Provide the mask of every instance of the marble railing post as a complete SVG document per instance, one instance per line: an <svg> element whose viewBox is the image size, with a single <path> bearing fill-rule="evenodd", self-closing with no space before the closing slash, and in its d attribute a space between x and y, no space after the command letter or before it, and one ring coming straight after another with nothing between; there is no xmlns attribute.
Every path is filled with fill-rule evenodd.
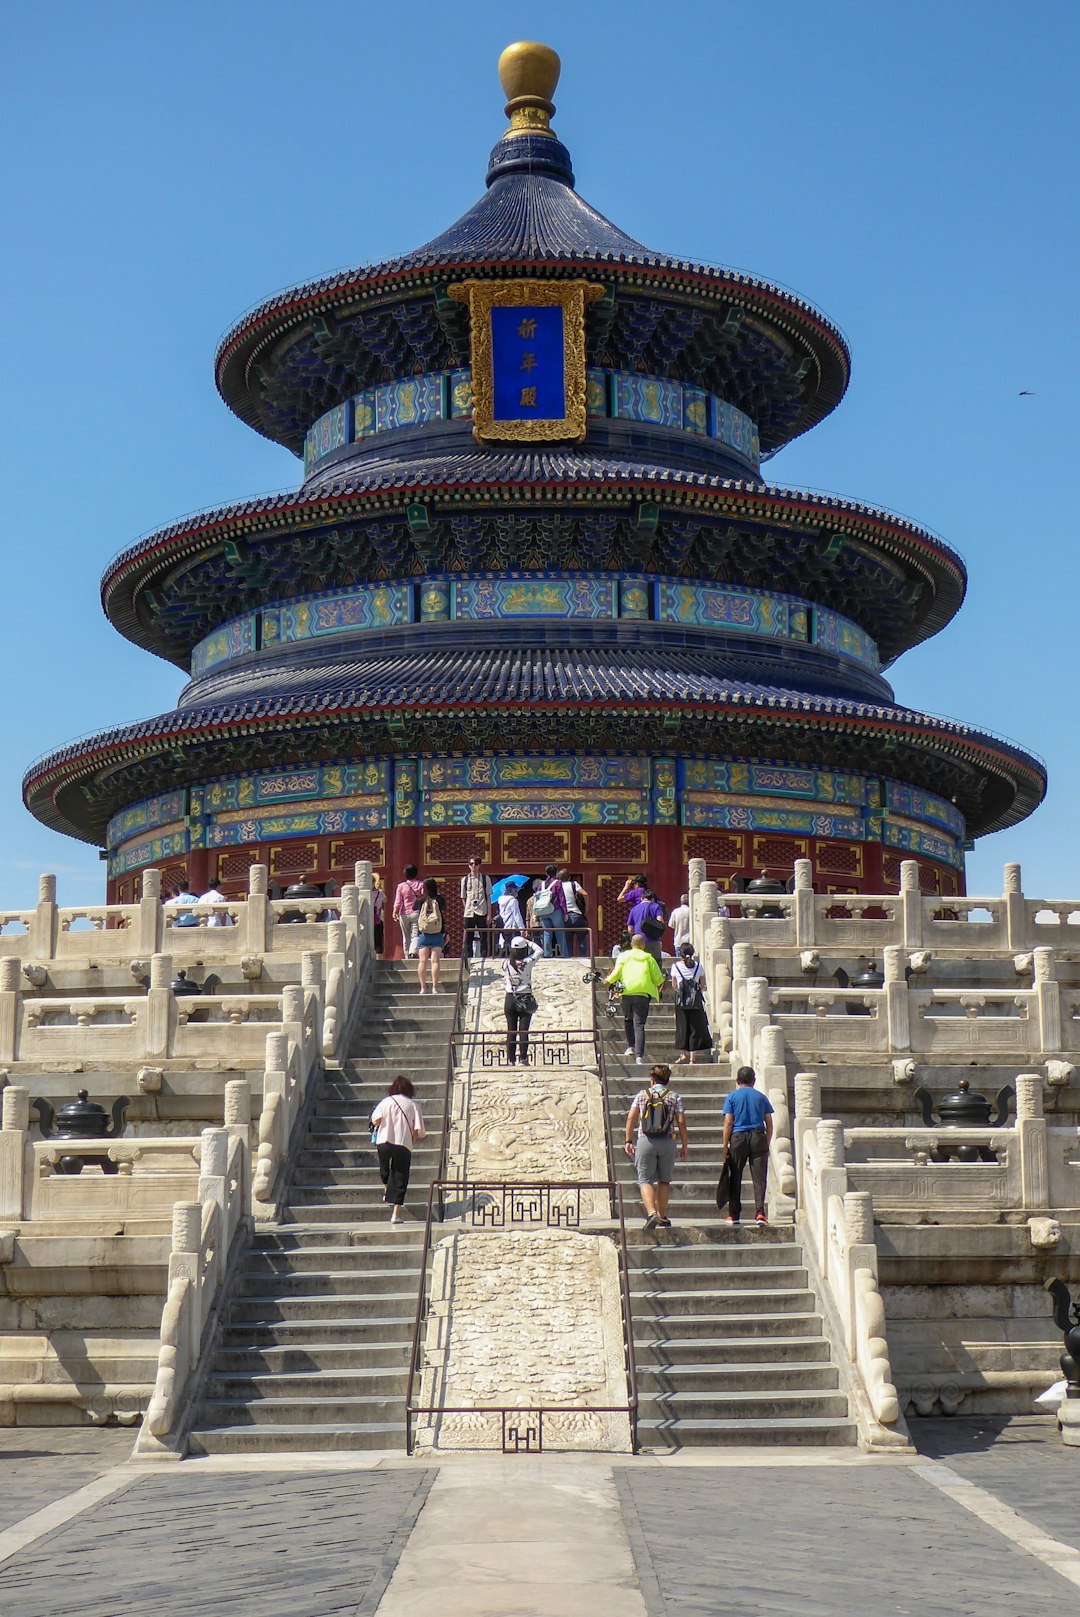
<svg viewBox="0 0 1080 1617"><path fill-rule="evenodd" d="M140 892L138 934L138 953L144 958L161 951L164 937L164 917L161 899L161 872L157 869L148 869L143 874Z"/></svg>
<svg viewBox="0 0 1080 1617"><path fill-rule="evenodd" d="M201 1311L195 1304L199 1289L202 1212L201 1201L174 1203L172 1219L172 1238L168 1277L170 1291L174 1280L181 1279L189 1283L188 1302L181 1314L184 1362L177 1366L181 1387L198 1359L201 1333Z"/></svg>
<svg viewBox="0 0 1080 1617"><path fill-rule="evenodd" d="M704 961L704 950L709 927L719 908L719 900L717 883L705 880L690 895L691 919L691 940L699 957Z"/></svg>
<svg viewBox="0 0 1080 1617"><path fill-rule="evenodd" d="M174 1030L177 1024L175 1003L171 988L173 973L172 957L164 952L151 956L150 971L150 983L147 994L147 1006L145 1022L145 1047L141 1054L147 1057L165 1057L171 1054Z"/></svg>
<svg viewBox="0 0 1080 1617"><path fill-rule="evenodd" d="M227 1128L206 1128L201 1133L200 1174L198 1185L198 1198L201 1204L211 1199L218 1205L220 1219L219 1240L226 1227L228 1210L228 1160L230 1137ZM223 1261L225 1255L222 1251L219 1255Z"/></svg>
<svg viewBox="0 0 1080 1617"><path fill-rule="evenodd" d="M2 1127L0 1131L0 1218L21 1220L25 1213L29 1188L32 1183L32 1147L29 1135L29 1090L23 1086L9 1085L2 1092Z"/></svg>
<svg viewBox="0 0 1080 1617"><path fill-rule="evenodd" d="M55 958L58 933L58 910L56 902L56 877L52 874L40 874L39 879L39 894L37 904L30 928L29 952L32 959L51 960Z"/></svg>
<svg viewBox="0 0 1080 1617"><path fill-rule="evenodd" d="M1019 1074L1016 1079L1016 1127L1020 1158L1019 1170L1023 1210L1030 1212L1044 1211L1050 1204L1048 1142L1043 1103L1043 1080L1040 1074Z"/></svg>
<svg viewBox="0 0 1080 1617"><path fill-rule="evenodd" d="M794 1143L794 1156L797 1184L797 1196L800 1203L805 1205L806 1195L804 1183L805 1173L805 1160L802 1142L805 1131L816 1128L821 1116L821 1081L817 1074L803 1072L795 1074L794 1081L795 1113L793 1129Z"/></svg>
<svg viewBox="0 0 1080 1617"><path fill-rule="evenodd" d="M1019 863L1005 863L1003 870L1003 899L1005 911L1007 947L1015 951L1025 950L1029 945L1029 935L1026 912L1026 903L1022 888L1021 867Z"/></svg>
<svg viewBox="0 0 1080 1617"><path fill-rule="evenodd" d="M0 958L0 1062L14 1062L17 1058L17 1045L19 1021L21 974L21 963L18 957L9 957Z"/></svg>
<svg viewBox="0 0 1080 1617"><path fill-rule="evenodd" d="M692 907L694 894L706 879L706 860L699 858L691 858L688 863L688 884L687 888Z"/></svg>
<svg viewBox="0 0 1080 1617"><path fill-rule="evenodd" d="M923 947L923 925L924 903L919 886L919 867L916 860L902 860L900 868L900 900L904 948L917 949Z"/></svg>
<svg viewBox="0 0 1080 1617"><path fill-rule="evenodd" d="M843 1198L847 1190L847 1174L845 1164L845 1142L843 1125L840 1121L821 1119L816 1126L817 1152L819 1176L818 1192L820 1200L818 1210L819 1264L823 1275L829 1275L829 1204L833 1196Z"/></svg>
<svg viewBox="0 0 1080 1617"><path fill-rule="evenodd" d="M791 1122L788 1101L786 1055L783 1031L774 1024L762 1029L759 1038L757 1083L774 1107L771 1153L773 1171L771 1182L774 1217L789 1216L793 1205L796 1189Z"/></svg>
<svg viewBox="0 0 1080 1617"><path fill-rule="evenodd" d="M882 950L884 983L883 987L889 1046L892 1051L907 1052L911 1047L910 1004L908 986L905 976L905 949L897 945L890 945Z"/></svg>
<svg viewBox="0 0 1080 1617"><path fill-rule="evenodd" d="M248 1079L231 1079L225 1083L224 1100L224 1126L230 1137L241 1139L246 1157L250 1144L252 1113L251 1092Z"/></svg>
<svg viewBox="0 0 1080 1617"><path fill-rule="evenodd" d="M273 916L268 895L268 866L261 864L254 864L248 868L248 895L245 909L243 945L243 952L262 956L272 945Z"/></svg>
<svg viewBox="0 0 1080 1617"><path fill-rule="evenodd" d="M766 977L749 978L744 985L744 1012L740 1034L739 1053L745 1062L752 1062L760 1033L771 1021L769 1001L770 985Z"/></svg>
<svg viewBox="0 0 1080 1617"><path fill-rule="evenodd" d="M796 859L794 867L795 884L793 900L794 940L797 948L808 948L813 946L816 940L816 909L812 878L812 862L808 859Z"/></svg>
<svg viewBox="0 0 1080 1617"><path fill-rule="evenodd" d="M733 1048L733 994L730 921L719 916L712 918L705 940L702 961L706 974L709 993L708 1006L710 1025L716 1048L727 1055Z"/></svg>
<svg viewBox="0 0 1080 1617"><path fill-rule="evenodd" d="M1051 947L1041 946L1033 950L1034 981L1033 985L1038 1008L1040 1052L1046 1056L1060 1053L1062 1037L1060 999L1060 990L1056 975L1054 951Z"/></svg>
<svg viewBox="0 0 1080 1617"><path fill-rule="evenodd" d="M348 922L355 916L361 947L358 951L359 960L374 953L373 867L370 861L356 861L354 870L355 878L353 886L356 892L356 909L345 910L344 901L348 889L343 891L343 918Z"/></svg>

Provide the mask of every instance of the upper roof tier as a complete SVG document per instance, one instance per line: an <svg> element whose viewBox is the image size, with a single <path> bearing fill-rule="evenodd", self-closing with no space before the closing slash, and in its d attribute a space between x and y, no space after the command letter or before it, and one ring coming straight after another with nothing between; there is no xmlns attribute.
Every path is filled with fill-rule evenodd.
<svg viewBox="0 0 1080 1617"><path fill-rule="evenodd" d="M490 154L485 195L454 224L420 248L385 263L348 270L288 289L257 305L226 334L216 355L216 383L229 408L261 434L299 453L307 430L324 412L372 383L468 364L468 314L445 293L448 285L480 270L487 277L588 278L606 289L586 315L587 363L692 382L743 411L757 423L762 451L771 453L821 420L840 400L848 382L850 356L841 332L808 303L782 288L734 270L689 262L652 251L622 231L577 195L569 153L547 126L559 59L542 45L510 46L499 63L512 125Z"/></svg>

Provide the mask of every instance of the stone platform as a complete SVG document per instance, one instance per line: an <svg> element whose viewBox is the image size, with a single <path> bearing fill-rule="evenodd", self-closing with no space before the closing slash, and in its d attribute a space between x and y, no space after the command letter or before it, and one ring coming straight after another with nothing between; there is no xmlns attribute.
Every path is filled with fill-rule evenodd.
<svg viewBox="0 0 1080 1617"><path fill-rule="evenodd" d="M588 1610L596 1617L702 1617L798 1611L814 1617L855 1609L865 1616L1004 1617L1020 1608L1048 1617L1072 1617L1080 1584L1080 1519L1075 1508L1078 1460L1058 1442L1052 1418L914 1422L915 1458L876 1458L852 1452L698 1451L665 1457L457 1455L410 1461L392 1454L203 1459L164 1469L129 1462L130 1440L111 1433L65 1430L44 1446L29 1447L19 1432L0 1433L0 1459L6 1503L0 1516L0 1606L6 1617L133 1617L151 1609L163 1617L400 1617L553 1617Z"/></svg>

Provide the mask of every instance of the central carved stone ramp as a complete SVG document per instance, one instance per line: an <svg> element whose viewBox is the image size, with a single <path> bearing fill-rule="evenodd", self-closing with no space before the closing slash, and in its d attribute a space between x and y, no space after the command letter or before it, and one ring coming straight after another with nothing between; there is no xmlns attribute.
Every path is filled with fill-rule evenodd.
<svg viewBox="0 0 1080 1617"><path fill-rule="evenodd" d="M714 1224L676 1232L634 1232L629 1245L631 1304L639 1394L639 1443L646 1449L669 1450L689 1445L780 1444L853 1445L858 1438L814 1296L790 1229L732 1229Z"/></svg>
<svg viewBox="0 0 1080 1617"><path fill-rule="evenodd" d="M263 1228L256 1236L215 1357L189 1447L191 1454L403 1448L405 1391L417 1293L427 1192L436 1168L441 1131L446 1056L457 983L457 961L444 963L444 994L419 996L414 963L377 962L365 1009L342 1073L328 1075L320 1088L281 1226ZM412 1079L429 1135L414 1151L405 1226L391 1231L366 1119L398 1072Z"/></svg>

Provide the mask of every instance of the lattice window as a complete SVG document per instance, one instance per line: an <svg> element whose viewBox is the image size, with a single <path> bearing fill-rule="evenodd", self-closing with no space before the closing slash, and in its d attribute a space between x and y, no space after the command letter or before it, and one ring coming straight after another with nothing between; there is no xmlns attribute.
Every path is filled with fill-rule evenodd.
<svg viewBox="0 0 1080 1617"><path fill-rule="evenodd" d="M187 886L187 869L185 864L171 864L161 868L161 891L165 895L178 885Z"/></svg>
<svg viewBox="0 0 1080 1617"><path fill-rule="evenodd" d="M122 882L118 884L116 892L116 902L119 904L125 904L134 901L132 896L134 887L133 883Z"/></svg>
<svg viewBox="0 0 1080 1617"><path fill-rule="evenodd" d="M565 831L549 830L534 830L504 831L502 837L503 864L527 871L538 866L542 869L547 863L566 864L569 860L569 833Z"/></svg>
<svg viewBox="0 0 1080 1617"><path fill-rule="evenodd" d="M246 881L248 872L252 866L260 862L260 853L258 849L242 849L218 855L216 867L216 881Z"/></svg>
<svg viewBox="0 0 1080 1617"><path fill-rule="evenodd" d="M951 871L942 871L941 876L941 884L940 891L943 896L956 896L960 890L960 883L956 874Z"/></svg>
<svg viewBox="0 0 1080 1617"><path fill-rule="evenodd" d="M588 862L614 862L645 867L648 861L648 839L645 831L619 830L583 831L581 842L583 859Z"/></svg>
<svg viewBox="0 0 1080 1617"><path fill-rule="evenodd" d="M317 859L317 844L298 841L290 841L270 848L270 870L272 874L287 873L291 874L304 873L315 869Z"/></svg>
<svg viewBox="0 0 1080 1617"><path fill-rule="evenodd" d="M478 856L488 864L490 857L490 834L470 831L446 831L442 832L426 832L424 838L424 862L426 866L461 866L463 871L470 857Z"/></svg>
<svg viewBox="0 0 1080 1617"><path fill-rule="evenodd" d="M901 856L894 853L886 853L883 857L883 877L886 887L898 890L900 879Z"/></svg>
<svg viewBox="0 0 1080 1617"><path fill-rule="evenodd" d="M351 870L357 861L368 860L374 867L380 867L384 864L385 850L384 838L380 835L355 837L340 841L330 843L330 868L334 870Z"/></svg>
<svg viewBox="0 0 1080 1617"><path fill-rule="evenodd" d="M625 924L628 911L626 904L618 902L617 897L623 885L623 876L602 874L597 877L596 886L597 898L595 922L596 930L596 941L595 946L597 954L609 953L616 942L622 939L626 929Z"/></svg>
<svg viewBox="0 0 1080 1617"><path fill-rule="evenodd" d="M759 868L768 868L770 875L779 875L793 872L795 860L807 857L809 845L807 839L765 836L754 836L753 841L752 863Z"/></svg>
<svg viewBox="0 0 1080 1617"><path fill-rule="evenodd" d="M920 864L919 869L919 887L922 894L931 896L940 894L941 890L940 872L935 868L931 866Z"/></svg>
<svg viewBox="0 0 1080 1617"><path fill-rule="evenodd" d="M684 862L694 858L705 859L707 866L720 866L734 869L742 866L745 859L745 837L741 834L730 834L717 831L695 831L684 833Z"/></svg>
<svg viewBox="0 0 1080 1617"><path fill-rule="evenodd" d="M816 844L815 858L816 870L822 873L842 874L860 877L863 872L863 859L861 846L835 841L821 841Z"/></svg>

